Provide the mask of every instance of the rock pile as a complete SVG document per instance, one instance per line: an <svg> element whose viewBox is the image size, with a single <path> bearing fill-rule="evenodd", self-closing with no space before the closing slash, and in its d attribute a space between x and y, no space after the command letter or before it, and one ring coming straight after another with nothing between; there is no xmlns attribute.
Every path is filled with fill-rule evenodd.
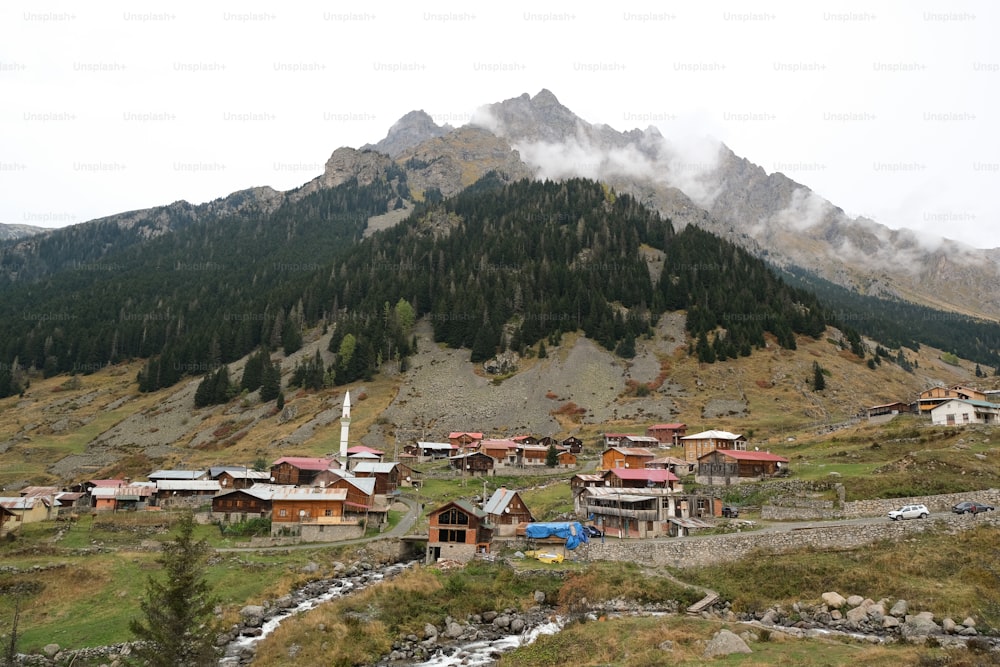
<svg viewBox="0 0 1000 667"><path fill-rule="evenodd" d="M834 591L823 593L820 603L797 602L786 608L779 605L757 613L734 614L728 612L735 620L755 622L765 627L787 628L805 630L839 631L847 634L864 635L874 641L896 640L923 644L930 638L941 644L964 645L968 639L978 636L975 619L968 617L959 622L950 618L936 619L931 611L914 612L906 600L897 600L891 604L889 599L874 600L857 595L846 597ZM1000 641L989 639L989 643L1000 649Z"/></svg>

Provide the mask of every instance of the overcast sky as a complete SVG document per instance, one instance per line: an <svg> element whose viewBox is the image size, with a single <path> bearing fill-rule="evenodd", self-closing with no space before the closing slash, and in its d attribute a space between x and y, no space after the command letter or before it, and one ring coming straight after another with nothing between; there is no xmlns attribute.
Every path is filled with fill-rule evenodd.
<svg viewBox="0 0 1000 667"><path fill-rule="evenodd" d="M893 228L907 227L981 247L1000 247L1000 127L997 116L1000 79L1000 4L991 2L618 2L599 5L568 2L437 3L429 8L402 2L191 2L187 0L91 3L6 0L0 8L0 222L54 227L184 199L197 204L254 185L290 189L318 175L333 149L378 141L402 114L422 108L440 123L464 124L478 106L547 88L580 117L622 130L656 125L666 137L708 134L769 172L781 171L855 215L867 215Z"/></svg>

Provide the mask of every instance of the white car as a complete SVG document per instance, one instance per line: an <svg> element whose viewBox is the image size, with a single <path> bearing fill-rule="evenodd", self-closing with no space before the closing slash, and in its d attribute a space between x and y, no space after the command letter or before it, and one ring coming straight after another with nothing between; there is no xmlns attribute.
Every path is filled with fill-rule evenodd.
<svg viewBox="0 0 1000 667"><path fill-rule="evenodd" d="M925 518L929 516L929 511L925 505L921 504L914 504L910 505L906 505L898 509L889 512L888 517L894 521L902 519Z"/></svg>

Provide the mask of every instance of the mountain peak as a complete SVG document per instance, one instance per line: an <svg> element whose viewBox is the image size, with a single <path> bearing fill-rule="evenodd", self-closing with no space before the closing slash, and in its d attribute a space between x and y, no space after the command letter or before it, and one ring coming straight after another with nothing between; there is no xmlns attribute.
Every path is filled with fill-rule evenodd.
<svg viewBox="0 0 1000 667"><path fill-rule="evenodd" d="M408 112L393 124L388 131L386 137L374 145L370 144L363 145L362 150L370 149L387 154L394 159L404 152L428 140L442 136L453 129L450 125L446 124L442 126L437 125L431 116L421 109Z"/></svg>

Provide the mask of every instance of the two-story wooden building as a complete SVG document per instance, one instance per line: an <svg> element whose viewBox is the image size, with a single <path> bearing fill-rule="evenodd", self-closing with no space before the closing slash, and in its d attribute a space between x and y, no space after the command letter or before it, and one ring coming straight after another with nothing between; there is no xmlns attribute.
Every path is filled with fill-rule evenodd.
<svg viewBox="0 0 1000 667"><path fill-rule="evenodd" d="M479 443L483 438L483 433L479 432L450 432L448 438L449 442L456 451L463 452L467 452L473 450L478 449Z"/></svg>
<svg viewBox="0 0 1000 667"><path fill-rule="evenodd" d="M923 391L919 395L917 402L918 410L921 415L929 415L933 408L949 400L954 399L989 402L990 396L984 392L977 389L962 385L955 385L950 387L936 386Z"/></svg>
<svg viewBox="0 0 1000 667"><path fill-rule="evenodd" d="M300 486L311 485L316 477L320 472L331 468L335 469L340 467L340 463L333 458L297 457L289 456L280 458L272 463L270 471L270 478L273 484Z"/></svg>
<svg viewBox="0 0 1000 667"><path fill-rule="evenodd" d="M426 562L431 563L444 559L465 562L472 560L478 554L489 553L494 527L488 522L486 512L463 500L457 500L448 503L430 513L428 517L429 521L427 555Z"/></svg>
<svg viewBox="0 0 1000 667"><path fill-rule="evenodd" d="M450 457L449 462L451 468L459 472L460 474L474 476L478 475L482 476L491 474L495 468L495 461L492 457L477 451Z"/></svg>
<svg viewBox="0 0 1000 667"><path fill-rule="evenodd" d="M682 487L678 477L668 470L664 469L637 468L613 468L603 473L602 478L606 487L615 488L637 488L641 489L660 488L676 491L680 491Z"/></svg>
<svg viewBox="0 0 1000 667"><path fill-rule="evenodd" d="M686 435L687 426L683 423L662 423L649 426L646 430L646 435L657 439L660 447L668 448L680 445L680 438Z"/></svg>
<svg viewBox="0 0 1000 667"><path fill-rule="evenodd" d="M707 485L724 485L759 480L778 474L790 462L787 458L763 451L748 451L719 449L702 455L698 460L698 470L696 474L696 483Z"/></svg>
<svg viewBox="0 0 1000 667"><path fill-rule="evenodd" d="M503 487L496 489L483 508L487 516L487 520L494 528L494 534L499 537L509 537L514 536L517 526L522 523L527 523L535 521L533 516L517 492Z"/></svg>
<svg viewBox="0 0 1000 667"><path fill-rule="evenodd" d="M268 485L261 485L255 488L231 489L223 491L212 499L212 516L213 520L225 523L231 522L236 523L255 518L267 518L272 513L272 498L275 487Z"/></svg>
<svg viewBox="0 0 1000 667"><path fill-rule="evenodd" d="M745 436L721 430L709 430L682 437L680 441L684 448L684 459L695 464L702 455L718 449L733 450L746 450L747 444Z"/></svg>
<svg viewBox="0 0 1000 667"><path fill-rule="evenodd" d="M647 463L653 460L655 456L653 452L645 448L611 447L602 452L601 457L601 469L606 470L617 468L645 468Z"/></svg>
<svg viewBox="0 0 1000 667"><path fill-rule="evenodd" d="M357 538L363 536L364 528L356 515L346 511L347 490L342 488L326 487L288 487L274 491L272 499L271 536L298 536L303 541L326 542Z"/></svg>

